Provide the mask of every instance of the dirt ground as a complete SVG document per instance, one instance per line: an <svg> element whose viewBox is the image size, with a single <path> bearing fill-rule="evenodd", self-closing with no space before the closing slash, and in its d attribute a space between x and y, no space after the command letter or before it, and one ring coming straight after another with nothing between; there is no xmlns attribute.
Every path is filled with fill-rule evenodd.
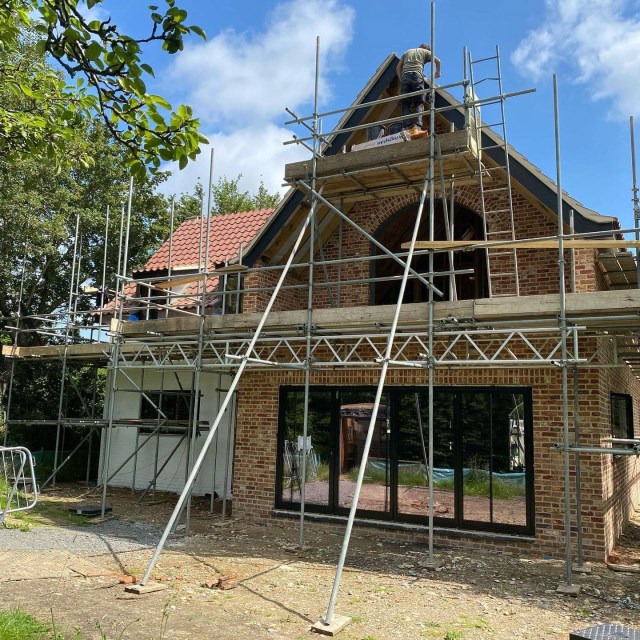
<svg viewBox="0 0 640 640"><path fill-rule="evenodd" d="M205 502L195 504L193 534L173 537L171 548L163 553L154 574L168 589L140 596L127 594L119 581L122 575L141 575L151 557L153 542L167 520L176 496L159 496L155 504L136 505L135 496L122 489L110 496L114 521L94 525L66 515L66 507L99 502L78 488L69 486L44 496L40 512L9 523L26 530L0 530L0 608L19 606L67 631L78 628L90 639L221 639L248 640L267 638L300 640L311 637L309 627L325 613L343 534L308 525L304 553L293 549L299 537L296 523L283 522L267 527L250 526L229 518L224 525L208 514ZM569 632L607 622L640 627L640 584L637 573L614 572L602 564L594 564L592 574L574 576L583 591L576 597L560 596L554 591L565 575L561 561L501 553L473 552L462 549L436 549L436 559L443 563L438 571L427 570L425 546L378 540L374 530L355 531L336 607L336 614L351 616L352 622L338 637L344 640L423 639L567 639ZM619 546L620 563L640 561L640 511ZM238 575L239 586L226 592L201 586L224 574ZM49 536L48 549L36 551L39 538ZM89 541L100 541L99 553L91 552ZM144 537L146 546L127 547Z"/></svg>

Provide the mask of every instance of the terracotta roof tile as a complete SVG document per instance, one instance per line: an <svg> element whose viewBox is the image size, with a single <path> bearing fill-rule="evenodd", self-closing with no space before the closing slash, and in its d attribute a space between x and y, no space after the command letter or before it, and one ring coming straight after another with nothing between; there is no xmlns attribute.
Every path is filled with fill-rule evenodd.
<svg viewBox="0 0 640 640"><path fill-rule="evenodd" d="M222 263L227 259L231 260L239 254L240 245L247 245L264 225L274 209L260 209L256 210L212 216L210 221L209 244L209 268L213 269L216 263ZM206 216L185 221L173 234L171 253L172 269L198 265L200 258L204 261L207 226ZM170 241L168 239L147 262L141 272L151 271L168 268L169 248Z"/></svg>
<svg viewBox="0 0 640 640"><path fill-rule="evenodd" d="M216 265L237 258L241 245L246 246L264 226L274 209L262 209L249 211L218 215L211 217L209 236L209 269L213 270ZM207 222L206 216L184 221L174 233L171 250L171 269L190 267L197 269L200 257L204 262ZM151 277L154 272L168 270L169 240L147 261L144 268L135 272L144 282L144 275ZM168 305L175 308L187 309L197 306L199 282L195 280L180 289L180 294L170 298ZM211 307L220 302L215 292L219 284L219 277L211 276L207 281L207 295L206 306ZM136 307L137 284L130 282L125 285L123 307ZM113 311L116 302L112 300L104 306L103 311ZM200 255L200 243L203 248Z"/></svg>

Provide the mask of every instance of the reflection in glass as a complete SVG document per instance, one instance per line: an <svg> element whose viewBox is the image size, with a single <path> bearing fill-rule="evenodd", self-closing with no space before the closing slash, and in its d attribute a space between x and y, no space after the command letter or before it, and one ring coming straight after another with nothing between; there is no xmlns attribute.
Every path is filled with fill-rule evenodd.
<svg viewBox="0 0 640 640"><path fill-rule="evenodd" d="M303 460L306 454L306 471L305 502L309 504L322 505L329 505L331 444L330 418L331 392L311 390L309 399L308 425L306 447L304 443L303 432L304 408L304 391L292 391L286 394L284 413L284 435L282 469L282 478L280 490L280 499L290 502L300 502Z"/></svg>
<svg viewBox="0 0 640 640"><path fill-rule="evenodd" d="M463 518L468 521L499 523L522 526L526 524L524 424L524 400L522 394L470 392L461 394L463 501Z"/></svg>
<svg viewBox="0 0 640 640"><path fill-rule="evenodd" d="M404 514L427 516L429 507L428 502L428 392L410 392L400 395L398 410L398 420L399 438L398 444L397 493L398 512ZM439 393L434 396L434 454L433 458L434 496L434 516L442 518L454 518L455 513L454 496L454 465L453 394Z"/></svg>
<svg viewBox="0 0 640 640"><path fill-rule="evenodd" d="M338 506L345 508L351 507L367 434L374 406L375 391L340 391L339 428L340 453L339 451L340 468L338 496ZM389 402L387 394L383 394L379 407L358 506L359 510L390 512L390 501L391 471L390 454L390 425L388 411Z"/></svg>

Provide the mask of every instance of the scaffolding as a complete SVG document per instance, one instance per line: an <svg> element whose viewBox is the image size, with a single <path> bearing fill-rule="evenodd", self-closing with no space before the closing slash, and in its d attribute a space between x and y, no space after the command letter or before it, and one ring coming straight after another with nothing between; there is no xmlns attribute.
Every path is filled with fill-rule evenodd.
<svg viewBox="0 0 640 640"><path fill-rule="evenodd" d="M170 459L183 452L185 485L140 584L147 584L166 541L183 517L189 530L192 488L210 452L214 451L210 509L213 513L220 425L228 420L223 476L222 519L231 490L237 387L246 370L291 369L304 375L303 449L295 452L300 495L299 546L305 548L307 465L312 463L307 447L311 373L336 368L374 369L379 375L361 463L327 611L318 627L334 625L334 610L387 375L390 369L425 369L428 393L428 442L424 443L428 488L428 564L435 566L433 471L434 427L434 378L437 368L550 368L562 371L562 440L554 447L564 458L565 586L571 589L573 568L571 498L576 493L577 569L583 568L580 473L581 454L638 455L640 443L613 439L601 447L581 447L578 391L580 368L629 367L640 376L637 334L640 322L634 307L622 305L605 309L594 304L579 305L575 285L573 253L576 247L640 246L638 204L632 131L634 229L566 233L565 204L561 186L558 93L554 76L557 235L517 240L515 231L509 147L506 130L505 101L532 91L503 92L500 54L476 60L465 49L462 82L437 87L431 60L428 138L366 152L334 153L341 136L392 126L406 117L390 115L402 97L390 96L323 113L318 113L319 38L316 42L314 114L303 118L290 110L288 124L304 131L286 143L307 147L312 159L286 166L285 177L294 194L302 194L290 236L278 246L271 264L244 265L242 244L221 266L210 265L211 224L210 199L200 220L198 266L194 273L175 272L172 261L173 207L166 274L128 276L133 181L121 216L118 265L112 306L99 305L98 324L87 331L86 311L78 311L82 241L77 224L70 291L66 310L48 317L28 318L39 323L38 329L25 329L18 315L9 354L13 374L18 360L59 363L62 371L57 420L27 422L57 427L55 468L46 485L95 433L103 433L99 482L104 517L108 485L131 461L135 489L138 452L155 444L153 473L140 499L153 492ZM400 251L393 251L348 216L353 202L415 192L419 199L410 242ZM559 295L549 295L536 312L504 314L501 298L520 296L518 248L558 248ZM108 402L101 419L89 407L85 418L66 418L64 399L69 390L68 366L89 361L108 370ZM398 287L396 304L370 309L367 321L340 313L345 287L386 282ZM455 242L455 189L468 184L479 189L483 236L461 245ZM483 309L459 296L457 280L472 270L456 267L456 256L470 250L484 253L489 297ZM128 426L136 430L136 447L116 469L110 469L113 429ZM390 259L402 269L402 276L343 277L351 266ZM363 257L342 255L342 232L346 226L356 231L381 253ZM621 274L627 287L637 287L636 260L626 252L615 253L612 279ZM148 418L118 418L117 399L126 393L136 394L149 411ZM84 439L63 461L57 458L65 428L71 426L87 429ZM55 339L57 348L20 348L19 335L30 330ZM477 74L480 64L496 64L496 94L481 99L484 79ZM201 398L204 384L216 384L216 417L203 420ZM274 311L275 303L284 292L297 296L307 306L298 313ZM406 305L403 300L409 282L425 288L428 297L422 305ZM338 257L323 255L323 238L332 227L339 232ZM160 434L170 431L180 438L164 460L159 453ZM187 419L178 419L166 410L170 396L186 401ZM253 295L268 300L260 313L244 313L241 301ZM437 202L443 216L446 241L438 246L434 226ZM438 105L437 95L450 89L461 89L463 101ZM144 371L159 371L161 383L154 388L145 387ZM490 106L498 110L497 122L485 125L479 114ZM25 424L11 416L12 374L8 394L7 425ZM107 292L105 278L109 215L108 210L101 292ZM254 273L275 278L275 285L253 284ZM435 4L431 3L431 50L435 52ZM428 258L427 272L420 272L413 264L418 255ZM324 133L323 122L342 116L336 128ZM491 218L507 219L504 229L492 231ZM328 309L315 305L317 293L327 294ZM443 117L462 124L443 132ZM419 238L426 209L428 240ZM636 244L621 240L623 232L635 232ZM574 490L570 482L571 454L576 469ZM208 192L210 198L214 164L212 152ZM436 259L444 256L445 269L436 270ZM352 124L353 115L373 120ZM197 456L197 438L207 433ZM179 290L195 283L195 292ZM572 280L567 292L566 270ZM216 302L221 314L211 313Z"/></svg>

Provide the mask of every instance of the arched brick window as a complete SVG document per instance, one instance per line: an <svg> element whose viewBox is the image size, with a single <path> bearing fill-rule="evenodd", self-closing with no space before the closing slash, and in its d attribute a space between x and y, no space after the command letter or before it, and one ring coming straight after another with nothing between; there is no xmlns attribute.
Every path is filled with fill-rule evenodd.
<svg viewBox="0 0 640 640"><path fill-rule="evenodd" d="M486 259L482 249L471 252L455 252L454 257L454 271L466 270L470 272L455 275L456 299L471 299L487 297ZM395 304L398 296L403 268L392 259L383 258L372 261L371 272L372 277L379 279L371 284L371 303L376 305ZM388 248L397 253L404 252L400 245L410 241L419 203L413 203L400 209L388 218L375 233L375 238ZM453 240L481 240L483 236L482 221L480 216L469 208L459 204L455 204ZM453 299L450 283L450 278L446 275L437 275L450 270L450 259L448 253L436 253L434 260L435 286L444 292L444 299L436 296L436 300L448 300ZM415 278L408 282L403 303L423 302L428 300L428 291L424 284ZM434 240L447 240L442 202L438 200L435 204ZM415 270L423 274L428 274L429 259L427 254L415 256L412 263ZM417 240L427 240L429 236L429 213L427 204L424 211ZM377 256L383 252L372 246L372 252Z"/></svg>

